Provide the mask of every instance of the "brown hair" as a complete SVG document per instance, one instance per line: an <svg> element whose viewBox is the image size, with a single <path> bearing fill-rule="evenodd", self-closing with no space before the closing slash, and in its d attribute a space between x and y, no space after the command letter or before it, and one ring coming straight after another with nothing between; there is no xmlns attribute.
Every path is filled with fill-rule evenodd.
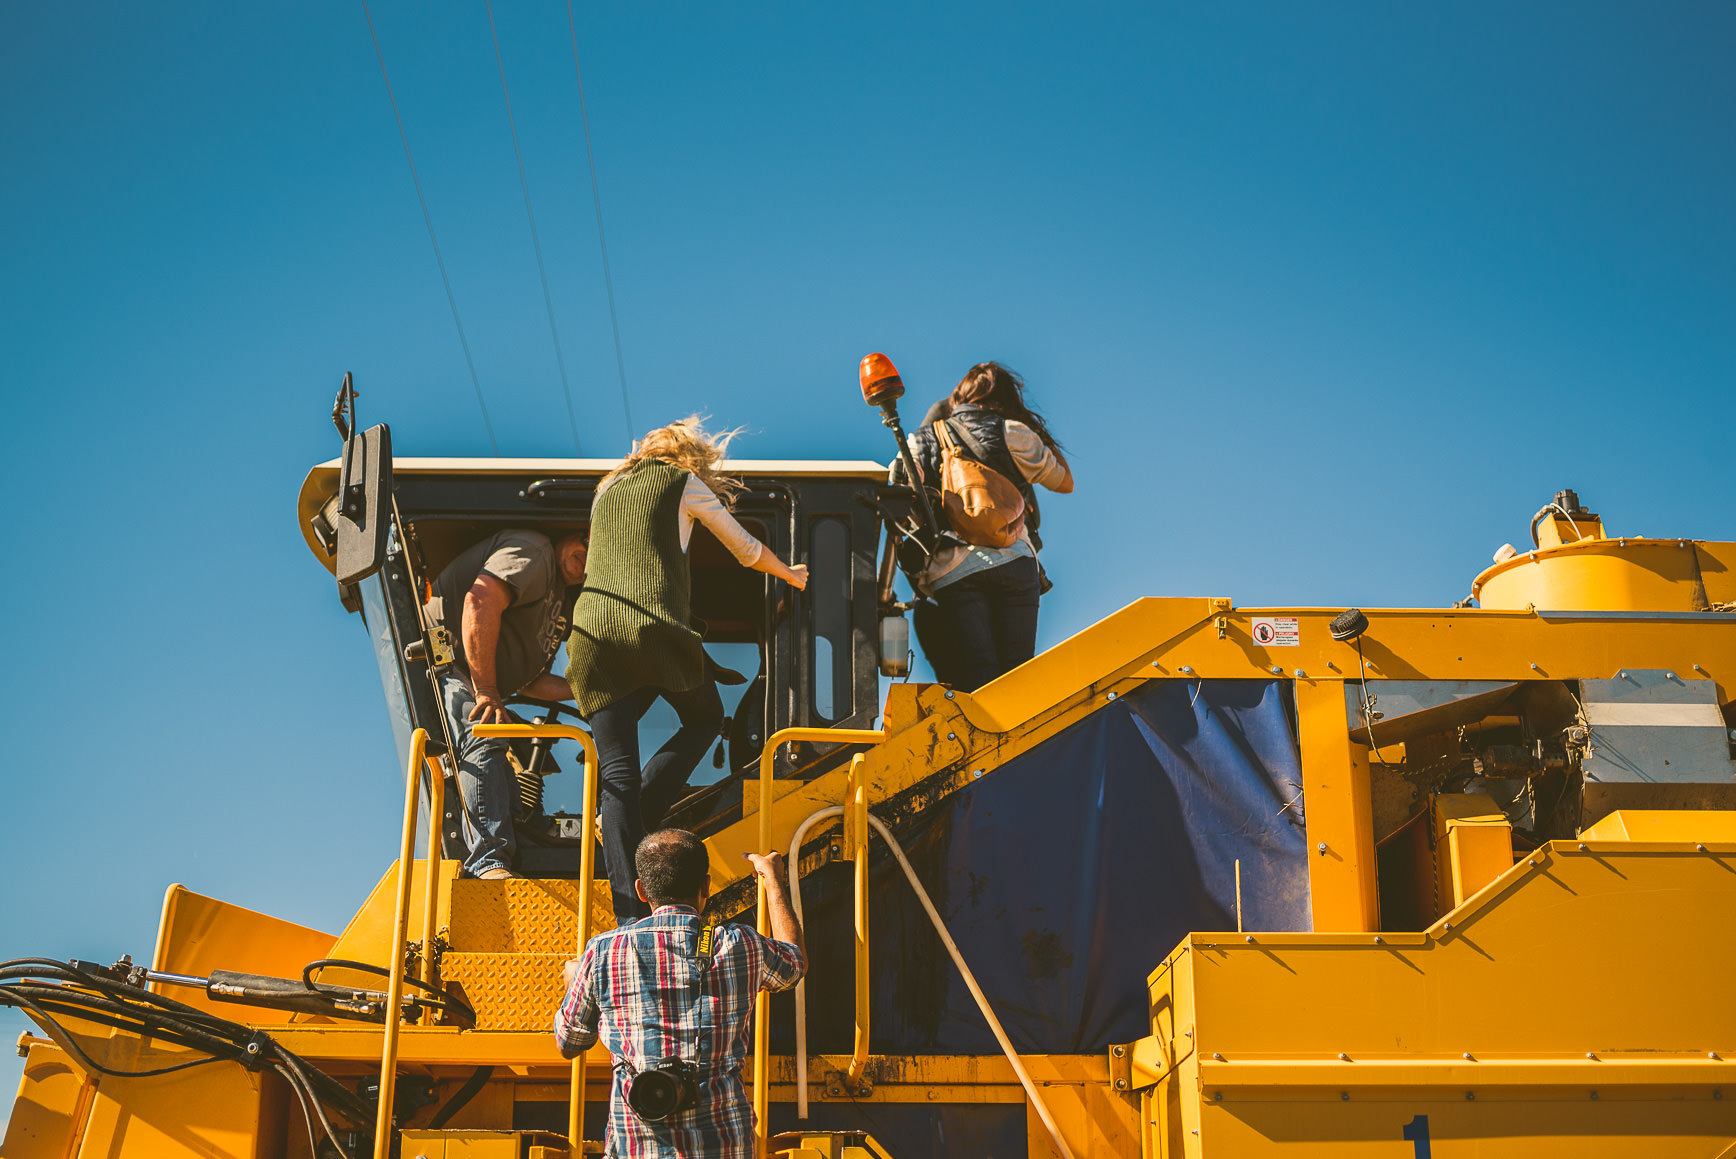
<svg viewBox="0 0 1736 1159"><path fill-rule="evenodd" d="M635 852L636 876L652 906L691 903L697 896L709 874L709 856L703 841L689 831L669 827L652 833L641 840Z"/></svg>
<svg viewBox="0 0 1736 1159"><path fill-rule="evenodd" d="M1024 380L1018 373L998 362L986 361L975 365L969 369L946 401L945 411L948 417L956 406L974 404L1003 417L1021 422L1039 436L1045 445L1059 454L1062 446L1049 430L1043 417L1024 400Z"/></svg>
<svg viewBox="0 0 1736 1159"><path fill-rule="evenodd" d="M734 496L744 487L739 481L718 472L717 468L725 458L730 443L741 431L742 427L716 433L708 432L703 425L706 416L692 415L682 420L651 431L635 445L631 453L600 482L599 491L647 459L657 459L691 473L712 490L726 507L733 506Z"/></svg>

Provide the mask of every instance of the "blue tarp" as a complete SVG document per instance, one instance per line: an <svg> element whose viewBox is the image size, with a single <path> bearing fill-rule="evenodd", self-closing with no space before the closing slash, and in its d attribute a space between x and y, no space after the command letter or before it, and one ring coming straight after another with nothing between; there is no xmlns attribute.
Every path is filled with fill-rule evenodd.
<svg viewBox="0 0 1736 1159"><path fill-rule="evenodd" d="M1188 932L1235 929L1234 862L1241 860L1244 923L1249 930L1308 930L1308 871L1293 698L1289 681L1153 680L954 794L901 835L909 856L1017 1049L1036 1053L1093 1053L1149 1033L1145 978ZM899 868L876 839L872 878L873 1053L997 1053L993 1038ZM847 1054L851 1046L853 974L849 868L835 864L803 881L808 921L810 1052ZM775 1050L793 1051L791 998L782 995L772 1020Z"/></svg>

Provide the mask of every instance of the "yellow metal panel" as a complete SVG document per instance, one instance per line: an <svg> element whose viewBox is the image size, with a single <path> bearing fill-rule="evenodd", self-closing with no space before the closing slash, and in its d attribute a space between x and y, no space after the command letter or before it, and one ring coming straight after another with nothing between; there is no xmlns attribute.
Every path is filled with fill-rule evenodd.
<svg viewBox="0 0 1736 1159"><path fill-rule="evenodd" d="M570 880L538 879L479 880L466 878L452 882L448 939L453 950L467 952L561 954L563 959L571 956L579 935L578 913L580 882ZM592 935L615 927L610 891L600 882L592 890Z"/></svg>
<svg viewBox="0 0 1736 1159"><path fill-rule="evenodd" d="M152 966L157 971L203 977L218 969L282 977L298 977L307 962L330 955L336 936L195 893L176 883L166 890ZM150 988L184 1003L229 1018L269 1025L289 1022L290 1013L210 1001L199 989L152 984Z"/></svg>
<svg viewBox="0 0 1736 1159"><path fill-rule="evenodd" d="M86 1115L90 1098L86 1075L68 1059L64 1052L52 1043L26 1035L20 1039L20 1050L26 1053L25 1068L0 1150L5 1159L62 1159L68 1152L76 1122L80 1123Z"/></svg>
<svg viewBox="0 0 1736 1159"><path fill-rule="evenodd" d="M521 1134L514 1131L483 1131L479 1130L447 1131L404 1130L401 1134L401 1159L520 1159Z"/></svg>
<svg viewBox="0 0 1736 1159"><path fill-rule="evenodd" d="M1139 1130L1138 1101L1097 1083L1042 1083L1042 1094L1065 1140L1077 1159L1117 1159L1137 1153ZM1060 1153L1032 1104L1026 1102L1028 1159L1059 1159Z"/></svg>
<svg viewBox="0 0 1736 1159"><path fill-rule="evenodd" d="M1492 798L1485 794L1438 794L1433 798L1436 866L1436 914L1448 913L1513 866L1510 823Z"/></svg>
<svg viewBox="0 0 1736 1159"><path fill-rule="evenodd" d="M1736 1005L1722 995L1723 965L1736 956L1736 926L1706 917L1736 909L1736 846L1605 842L1557 842L1529 855L1430 931L1416 934L1307 934L1195 935L1151 977L1153 1009L1172 1008L1182 1034L1194 1030L1195 1052L1154 1087L1145 1124L1161 1135L1165 1155L1404 1155L1397 1129L1427 1114L1437 1155L1714 1155L1736 1135L1736 1099L1715 1099L1714 1091L1736 1092ZM1529 980L1532 988L1521 1018L1510 1002L1490 1000Z"/></svg>
<svg viewBox="0 0 1736 1159"><path fill-rule="evenodd" d="M348 959L383 966L390 965L394 914L398 879L398 865L394 860L326 956ZM384 989L382 976L333 968L319 975L322 981L377 990ZM416 859L412 864L410 912L424 912L423 896L426 863ZM455 862L444 862L442 868L448 882L458 869ZM290 1021L297 1024L309 1022L313 1016L295 1015ZM417 941L421 940L422 931L416 928L411 934ZM444 908L436 902L437 917ZM293 973L300 974L300 963Z"/></svg>
<svg viewBox="0 0 1736 1159"><path fill-rule="evenodd" d="M457 985L477 1014L477 1030L541 1030L552 1035L552 1019L563 997L560 967L571 955L570 948L554 953L487 953L447 952L442 961L442 979L447 985Z"/></svg>
<svg viewBox="0 0 1736 1159"><path fill-rule="evenodd" d="M1406 1159L1422 1153L1441 1159L1459 1156L1499 1159L1713 1159L1736 1133L1736 1099L1713 1100L1709 1091L1646 1090L1620 1093L1579 1089L1529 1092L1406 1090L1323 1092L1308 1098L1288 1092L1225 1092L1224 1100L1203 1102L1199 1135L1191 1138L1190 1156L1302 1159ZM1416 1147L1422 1137L1429 1139L1429 1151Z"/></svg>
<svg viewBox="0 0 1736 1159"><path fill-rule="evenodd" d="M1228 607L1228 600L1192 598L1143 598L1043 652L1038 657L991 682L973 694L958 694L956 699L975 728L1004 733L1054 708L1058 692L1066 693L1092 685L1114 670L1135 661L1187 629L1209 623L1214 612Z"/></svg>
<svg viewBox="0 0 1736 1159"><path fill-rule="evenodd" d="M1296 689L1310 873L1310 904L1315 931L1375 929L1378 919L1372 815L1367 749L1350 741L1343 680L1297 680Z"/></svg>
<svg viewBox="0 0 1736 1159"><path fill-rule="evenodd" d="M202 1067L150 1078L130 1079L105 1076L97 1087L84 1137L76 1159L168 1159L196 1154L211 1159L277 1159L281 1139L261 1137L260 1122L283 1123L281 1100L288 1097L287 1089L274 1077L226 1064ZM136 1038L125 1036L110 1040L86 1039L100 1063L117 1068L144 1069L172 1064L195 1056L186 1052L147 1048Z"/></svg>
<svg viewBox="0 0 1736 1159"><path fill-rule="evenodd" d="M1580 832L1581 839L1588 841L1697 842L1710 843L1736 843L1736 811L1720 810L1618 810L1607 815Z"/></svg>

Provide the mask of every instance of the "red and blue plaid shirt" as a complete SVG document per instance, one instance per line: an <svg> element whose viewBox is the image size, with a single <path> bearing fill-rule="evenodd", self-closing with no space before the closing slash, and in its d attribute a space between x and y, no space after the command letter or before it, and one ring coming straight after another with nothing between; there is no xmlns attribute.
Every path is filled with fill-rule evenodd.
<svg viewBox="0 0 1736 1159"><path fill-rule="evenodd" d="M800 950L735 923L717 926L712 963L707 970L694 957L702 921L690 906L663 906L650 917L591 939L574 982L555 1017L553 1032L564 1051L587 1049L600 1039L615 1058L606 1154L624 1159L741 1159L752 1154L754 1115L740 1072L751 1046L753 1004L760 989L785 990L805 974L806 963ZM626 1098L633 1076L668 1056L699 1064L697 1105L658 1123L643 1122L628 1107Z"/></svg>

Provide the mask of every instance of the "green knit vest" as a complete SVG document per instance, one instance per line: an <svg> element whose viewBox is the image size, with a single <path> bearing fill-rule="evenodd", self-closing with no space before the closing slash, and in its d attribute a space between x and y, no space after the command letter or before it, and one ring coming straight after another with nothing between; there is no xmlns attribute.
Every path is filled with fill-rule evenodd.
<svg viewBox="0 0 1736 1159"><path fill-rule="evenodd" d="M573 613L573 629L567 644L569 662L566 674L581 715L587 717L646 686L679 693L696 687L705 676L705 656L699 634L691 627L691 582L688 559L679 542L679 512L688 473L660 460L647 458L606 489L593 506L586 579Z"/></svg>

